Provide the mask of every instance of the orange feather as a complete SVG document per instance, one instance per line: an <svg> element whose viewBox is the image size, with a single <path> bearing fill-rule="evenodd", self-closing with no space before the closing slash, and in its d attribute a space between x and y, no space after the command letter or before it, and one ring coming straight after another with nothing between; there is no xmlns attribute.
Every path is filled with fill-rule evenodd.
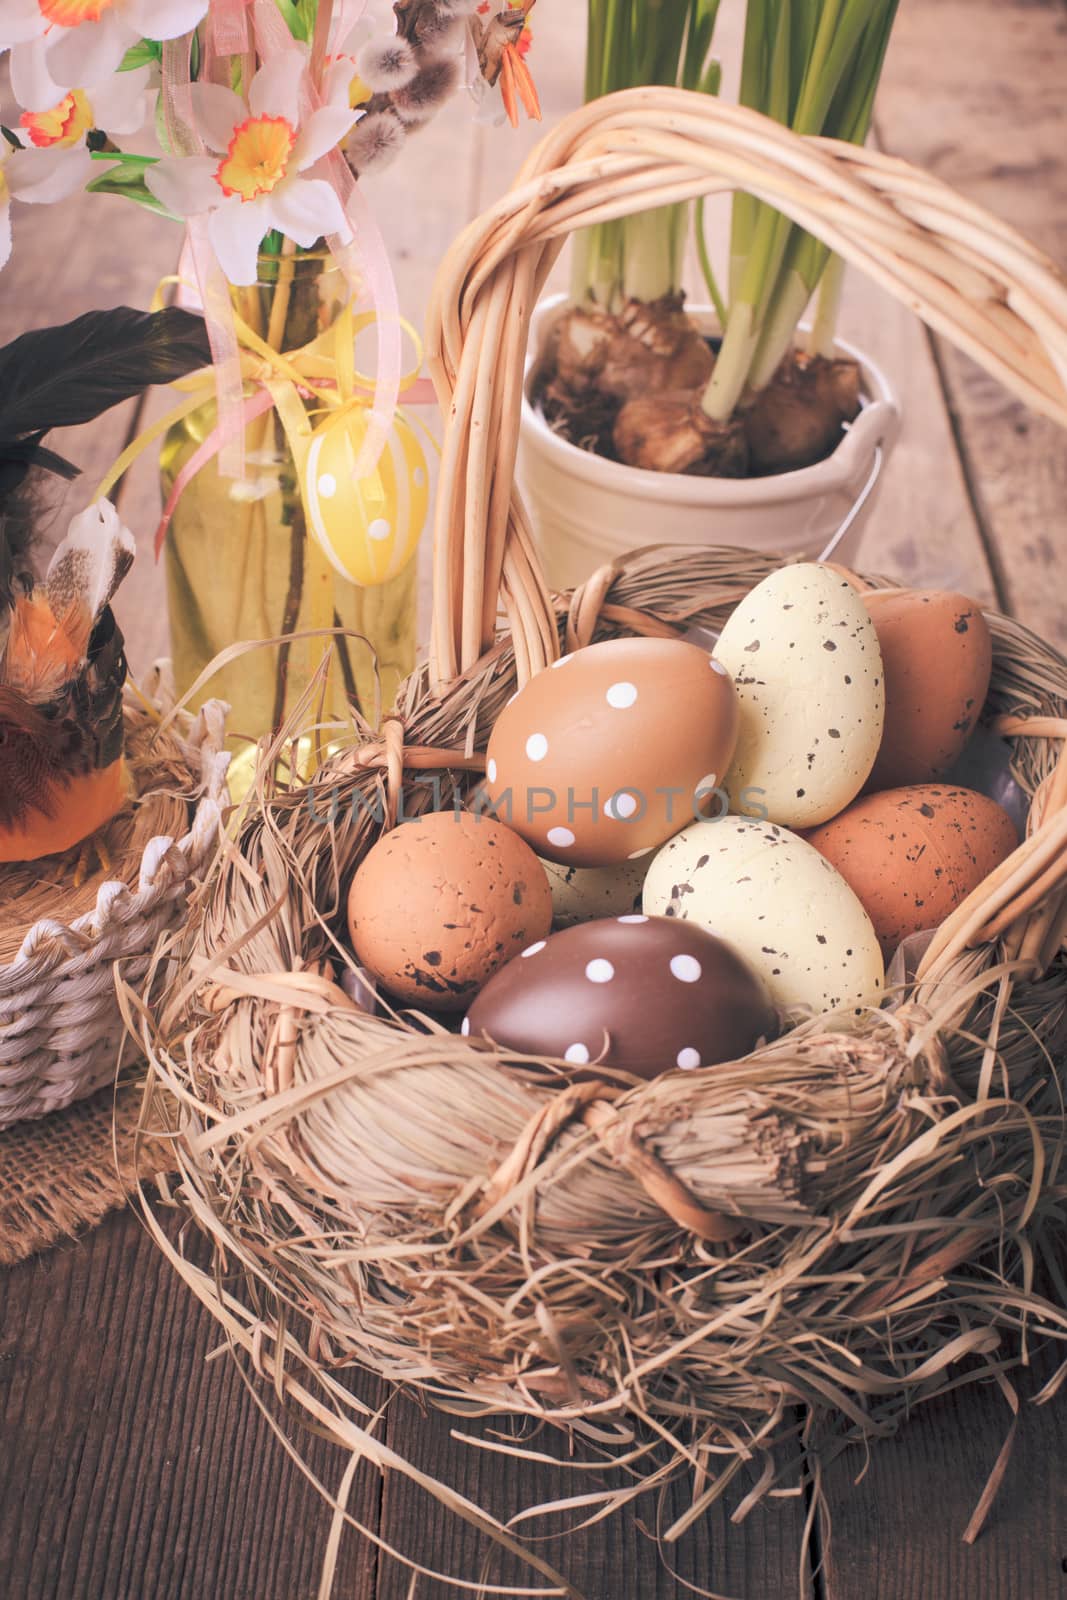
<svg viewBox="0 0 1067 1600"><path fill-rule="evenodd" d="M37 698L41 689L68 682L76 676L83 662L92 622L85 607L70 607L63 619L57 619L45 591L36 587L31 595L17 597L13 608L4 662L4 681L7 686L28 697Z"/></svg>
<svg viewBox="0 0 1067 1600"><path fill-rule="evenodd" d="M0 863L31 861L68 850L105 826L124 805L129 793L129 780L124 757L105 768L92 770L65 783L50 785L40 800L49 809L26 808L16 823L0 831Z"/></svg>

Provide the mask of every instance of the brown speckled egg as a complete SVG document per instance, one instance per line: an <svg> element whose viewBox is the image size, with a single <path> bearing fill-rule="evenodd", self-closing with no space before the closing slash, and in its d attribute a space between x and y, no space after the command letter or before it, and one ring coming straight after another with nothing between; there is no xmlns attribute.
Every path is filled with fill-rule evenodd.
<svg viewBox="0 0 1067 1600"><path fill-rule="evenodd" d="M946 774L960 755L983 708L989 686L992 662L992 643L988 627L978 606L961 594L937 591L892 590L864 593L861 598L876 628L885 671L885 720L880 748L867 786L872 791L935 780Z"/></svg>
<svg viewBox="0 0 1067 1600"><path fill-rule="evenodd" d="M738 724L737 697L726 669L697 646L680 640L630 638L603 642L573 652L530 680L500 713L487 747L486 790L497 815L525 837L540 855L572 866L600 866L641 858L695 818L727 803L713 795L732 759Z"/></svg>
<svg viewBox="0 0 1067 1600"><path fill-rule="evenodd" d="M519 1053L556 1058L577 1066L602 1065L647 1078L675 1068L692 1069L745 1056L763 1039L777 1036L777 1017L758 978L730 946L692 923L635 914L573 925L531 945L488 983L471 1007L461 1031Z"/></svg>
<svg viewBox="0 0 1067 1600"><path fill-rule="evenodd" d="M849 884L871 918L886 958L910 934L935 928L1016 848L1015 824L993 800L971 790L934 785L918 785L872 794L858 800L836 818L807 834L807 839Z"/></svg>
<svg viewBox="0 0 1067 1600"><path fill-rule="evenodd" d="M407 1003L434 1010L463 1010L480 987L515 954L549 932L552 914L551 893L542 865L521 837L497 821L463 812L444 811L421 816L386 833L368 853L354 875L347 902L351 942L357 958L393 997Z"/></svg>

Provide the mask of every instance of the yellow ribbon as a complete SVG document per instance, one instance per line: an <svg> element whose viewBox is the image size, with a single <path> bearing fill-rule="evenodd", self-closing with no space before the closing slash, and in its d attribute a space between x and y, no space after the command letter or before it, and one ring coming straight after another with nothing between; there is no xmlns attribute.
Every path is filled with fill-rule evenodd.
<svg viewBox="0 0 1067 1600"><path fill-rule="evenodd" d="M354 412L366 409L375 381L355 368L354 346L357 335L376 321L374 312L354 316L350 306L345 306L330 327L301 348L289 351L276 350L235 313L234 324L240 351L241 374L247 383L268 388L296 463L299 489L307 513L305 477L308 453L313 441L349 419ZM200 406L214 397L214 371L209 365L170 385L186 395L181 402L140 432L120 454L95 489L93 501L106 496L144 450ZM401 392L415 381L422 363L422 347L418 332L403 318L400 323L415 347L415 365L399 379ZM405 425L400 438L406 465L413 474L424 462L420 446ZM364 494L387 501L381 482L384 464L380 463L364 487ZM316 398L323 416L314 427L300 394L301 388ZM161 279L151 302L153 310L162 305L164 288L181 280L174 274Z"/></svg>
<svg viewBox="0 0 1067 1600"><path fill-rule="evenodd" d="M335 623L335 568L353 582L359 581L335 548L321 513L320 484L312 483L308 457L317 445L317 462L327 433L350 423L355 414L368 412L375 381L355 367L355 345L358 335L376 322L374 312L355 315L350 305L345 305L328 328L299 349L277 350L235 312L233 320L246 395L258 386L267 390L292 455L308 533L303 584L306 623L302 630L314 635L293 646L305 654L306 675L310 679L331 647L321 635ZM353 485L353 523L357 507L369 531L380 518L394 531L391 541L364 542L365 566L378 582L389 574L397 553L394 541L401 540L401 555L409 540L406 529L397 530L399 488L392 454L387 448L372 471ZM171 385L183 398L161 417L144 428L119 455L95 490L94 499L104 498L140 455L192 412L215 398L214 368L206 366ZM425 514L426 488L425 455L404 411L397 409L393 434L408 479L404 504L409 516L408 528L421 524ZM401 320L415 350L414 366L399 379L401 392L415 381L422 363L422 344L414 327ZM152 299L152 310L163 306L166 288L182 281L175 274L161 280ZM316 403L309 408L304 397L310 395Z"/></svg>

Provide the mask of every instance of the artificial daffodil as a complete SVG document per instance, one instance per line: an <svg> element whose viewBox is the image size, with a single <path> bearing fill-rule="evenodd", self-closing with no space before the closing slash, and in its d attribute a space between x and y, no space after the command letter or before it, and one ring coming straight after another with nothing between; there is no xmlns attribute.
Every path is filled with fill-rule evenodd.
<svg viewBox="0 0 1067 1600"><path fill-rule="evenodd" d="M208 234L223 271L233 285L255 283L258 247L267 231L276 229L307 249L322 236L334 234L349 240L352 231L332 183L306 174L345 137L358 116L347 104L327 103L302 116L302 92L305 88L306 56L298 47L273 55L252 78L246 100L227 87L202 81L191 86L195 126L211 155L164 158L144 172L147 187L166 209L180 218L208 214Z"/></svg>
<svg viewBox="0 0 1067 1600"><path fill-rule="evenodd" d="M194 29L207 13L209 0L4 0L0 8L0 53L10 49L11 88L19 104L29 111L46 112L76 85L95 86L116 72L127 50L145 37L161 41L176 38Z"/></svg>

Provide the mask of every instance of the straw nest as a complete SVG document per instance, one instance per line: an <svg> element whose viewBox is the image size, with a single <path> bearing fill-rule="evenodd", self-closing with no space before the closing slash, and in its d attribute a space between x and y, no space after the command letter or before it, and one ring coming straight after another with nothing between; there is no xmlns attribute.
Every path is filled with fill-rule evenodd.
<svg viewBox="0 0 1067 1600"><path fill-rule="evenodd" d="M816 1019L742 1061L638 1084L621 1076L576 1083L559 1063L492 1054L421 1016L369 1017L347 995L352 961L344 942L344 896L354 868L403 798L410 815L426 804L434 774L445 805L470 789L493 717L516 686L513 656L505 639L438 697L421 674L408 681L388 736L331 758L306 788L262 789L232 848L221 857L193 922L157 956L173 975L164 1009L129 1008L153 1066L148 1121L176 1133L181 1199L218 1246L218 1280L173 1257L236 1341L342 1443L369 1446L331 1375L351 1363L369 1367L452 1408L516 1412L599 1430L622 1422L649 1460L703 1471L724 1448L748 1459L795 1431L797 1404L851 1436L887 1433L918 1398L1012 1362L1024 1327L1063 1337L1067 1296L1053 1252L1062 1206L1063 1101L1056 1066L1067 1041L1067 972L1057 894L1031 896L1032 914L1003 935L930 950L917 980L854 1033L827 1032ZM698 622L713 629L777 562L747 551L646 551L558 608L569 648L596 638ZM1066 796L1058 737L1067 729L1067 662L1017 623L991 614L996 666L986 715L1013 736L1014 771L1050 825ZM973 933L996 924L999 900L992 884ZM722 1456L698 1497L698 1507L723 1488Z"/></svg>

